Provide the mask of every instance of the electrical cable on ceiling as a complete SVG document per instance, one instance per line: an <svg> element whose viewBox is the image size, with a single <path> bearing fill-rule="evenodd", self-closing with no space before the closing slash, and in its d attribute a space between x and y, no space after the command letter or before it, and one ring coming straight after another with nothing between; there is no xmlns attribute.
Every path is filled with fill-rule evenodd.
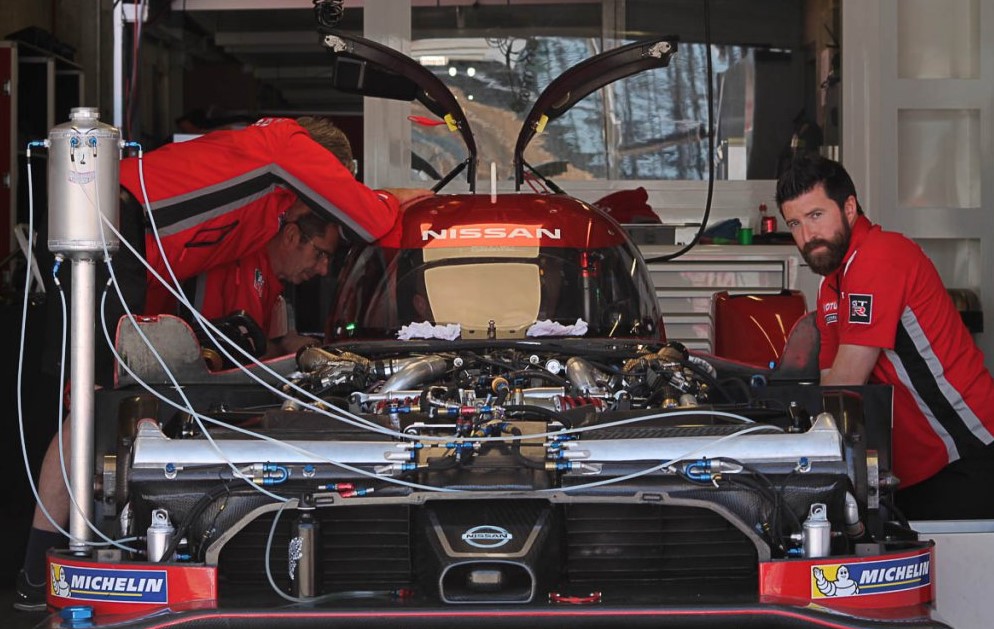
<svg viewBox="0 0 994 629"><path fill-rule="evenodd" d="M647 264L671 261L685 254L697 245L707 227L712 207L715 173L715 148L714 135L715 129L714 120L713 70L710 13L710 0L704 0L703 4L704 18L704 44L706 48L707 86L707 105L708 119L707 130L708 152L708 186L705 207L699 228L690 242L682 248L674 253L656 257L646 260Z"/></svg>
<svg viewBox="0 0 994 629"><path fill-rule="evenodd" d="M335 28L344 16L344 0L313 0L315 18L319 25L329 28Z"/></svg>

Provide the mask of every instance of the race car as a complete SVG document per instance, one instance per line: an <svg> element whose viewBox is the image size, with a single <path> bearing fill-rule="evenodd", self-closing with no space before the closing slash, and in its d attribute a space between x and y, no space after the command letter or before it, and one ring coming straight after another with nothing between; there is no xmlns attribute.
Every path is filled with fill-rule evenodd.
<svg viewBox="0 0 994 629"><path fill-rule="evenodd" d="M829 627L942 626L930 618L935 552L888 508L895 484L889 461L890 392L876 385L838 390L816 386L813 324L800 321L777 368L762 369L689 351L667 339L646 264L622 227L606 213L557 189L547 193L476 193L476 145L460 105L437 77L397 51L355 36L324 30L322 38L335 63L335 86L372 96L417 99L464 139L468 157L440 180L439 191L465 170L470 192L438 194L407 209L392 234L355 254L345 268L324 343L264 364L206 331L237 368L211 372L203 359L201 340L187 322L168 316L123 320L117 337L119 387L97 395L98 424L117 424L118 434L97 439L104 453L98 498L116 537L132 540L127 547L85 555L51 552L48 603L71 618L86 615L127 626L199 626L205 624L425 627L468 622L489 626L810 626ZM589 59L559 77L537 100L517 141L514 170L518 187L532 171L523 157L531 138L585 95L623 76L668 64L677 44L661 40L629 44Z"/></svg>

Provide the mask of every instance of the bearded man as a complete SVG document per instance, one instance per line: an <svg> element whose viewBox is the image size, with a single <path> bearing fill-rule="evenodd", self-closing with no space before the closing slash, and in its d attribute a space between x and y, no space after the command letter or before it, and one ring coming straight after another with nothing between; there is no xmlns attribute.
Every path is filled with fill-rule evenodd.
<svg viewBox="0 0 994 629"><path fill-rule="evenodd" d="M870 382L893 386L892 468L900 480L896 506L910 519L994 518L994 379L984 365L984 358L943 285L936 268L917 244L900 234L883 230L865 218L851 178L840 163L814 155L796 158L782 173L777 183L776 201L799 250L814 272L824 276L819 287L816 318L821 338L819 361L822 385L861 385Z"/></svg>

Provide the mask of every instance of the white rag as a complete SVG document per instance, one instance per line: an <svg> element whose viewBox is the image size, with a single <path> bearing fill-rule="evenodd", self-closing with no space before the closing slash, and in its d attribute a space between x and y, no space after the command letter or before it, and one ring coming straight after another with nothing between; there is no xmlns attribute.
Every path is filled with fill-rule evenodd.
<svg viewBox="0 0 994 629"><path fill-rule="evenodd" d="M399 340L408 340L416 338L421 339L432 339L453 340L459 338L461 334L461 327L458 323L437 325L427 321L419 323L415 322L402 327L398 334Z"/></svg>
<svg viewBox="0 0 994 629"><path fill-rule="evenodd" d="M536 322L530 326L526 333L527 337L550 336L582 336L586 334L588 330L588 323L578 318L575 324L569 325L564 325L548 319Z"/></svg>

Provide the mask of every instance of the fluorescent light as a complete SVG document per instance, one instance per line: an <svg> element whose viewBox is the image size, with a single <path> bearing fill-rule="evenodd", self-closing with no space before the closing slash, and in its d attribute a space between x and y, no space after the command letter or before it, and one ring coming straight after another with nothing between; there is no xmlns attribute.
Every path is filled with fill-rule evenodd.
<svg viewBox="0 0 994 629"><path fill-rule="evenodd" d="M419 63L423 66L444 66L448 64L448 58L443 55L423 55L419 57Z"/></svg>

